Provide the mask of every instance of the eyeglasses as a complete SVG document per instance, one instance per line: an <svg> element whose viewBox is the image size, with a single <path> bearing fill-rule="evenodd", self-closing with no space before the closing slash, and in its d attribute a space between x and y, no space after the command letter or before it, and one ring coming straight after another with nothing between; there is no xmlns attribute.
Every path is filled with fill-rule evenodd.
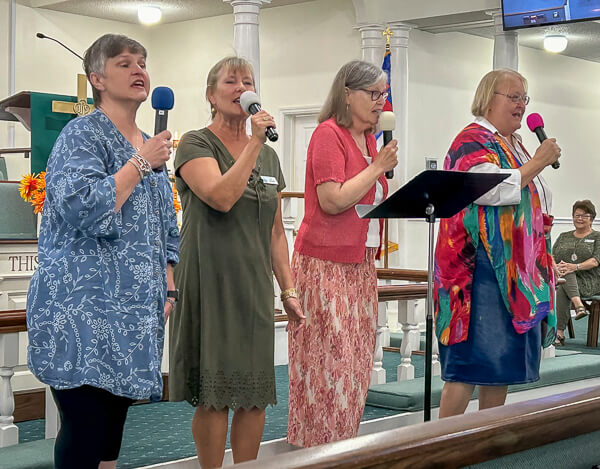
<svg viewBox="0 0 600 469"><path fill-rule="evenodd" d="M389 95L389 92L380 92L376 90L372 90L362 89L359 91L363 91L371 94L371 100L373 101L377 101L381 99L382 97L385 101Z"/></svg>
<svg viewBox="0 0 600 469"><path fill-rule="evenodd" d="M504 96L511 100L513 103L517 103L521 101L526 105L528 105L530 101L530 97L527 95L510 95L502 93L496 92L493 93L496 94Z"/></svg>
<svg viewBox="0 0 600 469"><path fill-rule="evenodd" d="M577 219L587 219L591 218L591 215L587 214L576 214L572 216L574 217L572 218Z"/></svg>

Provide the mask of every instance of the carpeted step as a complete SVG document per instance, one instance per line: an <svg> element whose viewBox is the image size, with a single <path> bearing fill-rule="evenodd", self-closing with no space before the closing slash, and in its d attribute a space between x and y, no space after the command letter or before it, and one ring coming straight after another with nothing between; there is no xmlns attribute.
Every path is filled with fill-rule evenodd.
<svg viewBox="0 0 600 469"><path fill-rule="evenodd" d="M509 392L515 392L592 378L600 376L600 355L592 355L577 353L572 353L541 361L540 380L536 382L509 386ZM367 398L367 405L386 408L400 411L415 412L423 409L424 381L423 376L415 379L401 382L397 381L371 386ZM432 406L437 407L439 404L443 382L438 375L432 378ZM477 390L472 398L477 399Z"/></svg>
<svg viewBox="0 0 600 469"><path fill-rule="evenodd" d="M1 449L0 465L0 469L54 469L54 464L53 453L54 439L43 439L10 446Z"/></svg>

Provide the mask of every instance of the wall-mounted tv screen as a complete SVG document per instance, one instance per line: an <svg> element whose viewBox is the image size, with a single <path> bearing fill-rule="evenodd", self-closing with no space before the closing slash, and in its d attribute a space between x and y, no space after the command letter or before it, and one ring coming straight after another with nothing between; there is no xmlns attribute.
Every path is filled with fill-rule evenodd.
<svg viewBox="0 0 600 469"><path fill-rule="evenodd" d="M597 19L600 19L600 0L502 0L504 28L506 30L548 25Z"/></svg>

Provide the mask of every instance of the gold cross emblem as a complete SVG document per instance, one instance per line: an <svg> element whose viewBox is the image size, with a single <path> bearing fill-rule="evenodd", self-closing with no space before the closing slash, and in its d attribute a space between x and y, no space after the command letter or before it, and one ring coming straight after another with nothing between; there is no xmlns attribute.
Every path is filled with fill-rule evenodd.
<svg viewBox="0 0 600 469"><path fill-rule="evenodd" d="M394 34L394 33L391 29L390 31L389 25L382 33L383 36L386 36L386 45L389 45L390 43L390 36L391 38Z"/></svg>
<svg viewBox="0 0 600 469"><path fill-rule="evenodd" d="M95 108L93 104L88 104L87 99L87 80L85 74L77 74L77 102L52 101L52 112L60 113L75 114L79 116L84 116L92 112Z"/></svg>

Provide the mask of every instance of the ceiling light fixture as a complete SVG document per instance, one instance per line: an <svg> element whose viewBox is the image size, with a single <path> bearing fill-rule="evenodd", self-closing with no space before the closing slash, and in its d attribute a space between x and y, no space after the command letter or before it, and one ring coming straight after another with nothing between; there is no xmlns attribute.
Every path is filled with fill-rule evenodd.
<svg viewBox="0 0 600 469"><path fill-rule="evenodd" d="M566 36L562 35L549 35L544 38L544 49L549 52L554 53L558 53L563 52L566 48L568 44L568 40Z"/></svg>
<svg viewBox="0 0 600 469"><path fill-rule="evenodd" d="M161 20L162 14L160 7L150 6L140 6L138 9L138 18L141 23L147 25L152 25L157 23Z"/></svg>

